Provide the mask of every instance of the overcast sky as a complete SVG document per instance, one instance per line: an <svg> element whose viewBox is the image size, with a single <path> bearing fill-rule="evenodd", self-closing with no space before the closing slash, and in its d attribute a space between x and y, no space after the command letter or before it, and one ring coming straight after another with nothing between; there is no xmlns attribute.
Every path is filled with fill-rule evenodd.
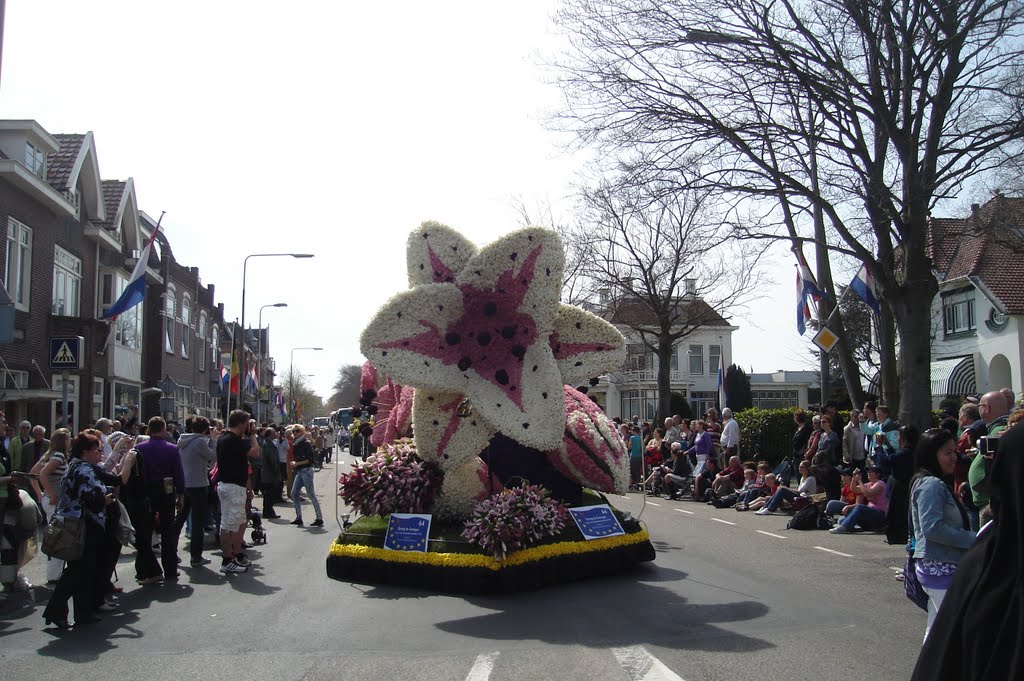
<svg viewBox="0 0 1024 681"><path fill-rule="evenodd" d="M179 1L163 3L116 0L8 0L0 97L0 118L36 120L50 133L95 132L101 174L107 179L134 178L140 207L154 217L166 210L163 226L180 263L199 267L204 284L214 283L229 320L239 316L243 258L250 253L288 251L316 253L315 260L250 259L246 319L255 327L259 305L286 301L290 307L263 313L279 368L287 368L292 347L323 346L325 351L295 353L296 369L313 375L312 386L326 398L341 363L359 363L358 335L380 303L405 286L404 243L408 232L425 219L441 220L482 244L519 226L511 198L520 195L528 205L546 201L563 211L583 159L563 153L564 141L543 127L544 112L559 104L559 94L537 67L536 53L558 49L550 20L554 1L525 0L514 5L460 1L376 3ZM780 251L771 267L775 281L753 313L737 320L733 360L748 370L803 369L811 362L796 332L792 256Z"/></svg>

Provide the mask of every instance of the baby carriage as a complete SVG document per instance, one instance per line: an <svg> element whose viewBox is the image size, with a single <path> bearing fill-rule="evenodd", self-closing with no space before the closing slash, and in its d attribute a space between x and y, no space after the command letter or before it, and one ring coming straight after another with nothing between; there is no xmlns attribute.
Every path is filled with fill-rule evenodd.
<svg viewBox="0 0 1024 681"><path fill-rule="evenodd" d="M265 545L267 542L267 534L263 523L261 514L255 510L250 510L249 515L249 525L253 528L250 537L253 545Z"/></svg>

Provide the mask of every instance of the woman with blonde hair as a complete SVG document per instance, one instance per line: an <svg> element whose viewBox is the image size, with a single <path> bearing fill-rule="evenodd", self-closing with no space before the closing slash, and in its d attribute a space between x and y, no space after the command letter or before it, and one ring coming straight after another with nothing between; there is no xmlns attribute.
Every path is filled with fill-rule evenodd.
<svg viewBox="0 0 1024 681"><path fill-rule="evenodd" d="M291 490L291 495L296 517L292 524L300 527L304 525L302 517L300 494L300 489L304 487L308 494L316 514L316 520L310 524L314 527L320 527L324 525L321 509L315 492L313 476L313 451L312 446L306 437L306 433L303 425L297 424L292 427L294 456L288 467L294 472L294 480Z"/></svg>
<svg viewBox="0 0 1024 681"><path fill-rule="evenodd" d="M30 483L41 502L42 509L47 519L51 518L56 509L60 490L60 483L67 469L67 461L71 445L71 432L65 428L59 428L51 435L49 448L29 472L40 477L31 479ZM59 579L64 568L64 561L48 556L45 571L47 584L55 584Z"/></svg>

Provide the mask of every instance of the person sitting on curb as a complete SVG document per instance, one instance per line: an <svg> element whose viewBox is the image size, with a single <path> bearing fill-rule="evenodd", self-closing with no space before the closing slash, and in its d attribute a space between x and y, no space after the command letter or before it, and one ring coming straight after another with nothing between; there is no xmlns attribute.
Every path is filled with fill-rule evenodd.
<svg viewBox="0 0 1024 681"><path fill-rule="evenodd" d="M671 466L661 466L663 485L668 494L667 499L672 500L678 500L683 491L692 472L688 459L684 456L681 443L677 441L671 444Z"/></svg>
<svg viewBox="0 0 1024 681"><path fill-rule="evenodd" d="M765 483L761 491L761 496L744 503L744 508L741 510L748 510L757 511L761 510L781 487L774 473L770 473L765 476Z"/></svg>
<svg viewBox="0 0 1024 681"><path fill-rule="evenodd" d="M727 468L722 471L717 475L712 483L712 491L713 499L720 499L729 495L734 494L744 485L744 470L739 456L732 456L729 460L729 464ZM709 498L708 503L712 502Z"/></svg>
<svg viewBox="0 0 1024 681"><path fill-rule="evenodd" d="M780 487L763 507L755 515L770 515L776 511L784 501L792 501L800 496L809 497L817 492L817 481L811 473L809 461L800 462L799 469L801 480L798 489L794 491L788 488Z"/></svg>
<svg viewBox="0 0 1024 681"><path fill-rule="evenodd" d="M877 467L873 466L868 468L868 483L862 483L859 469L854 469L850 484L850 491L863 499L863 503L857 503L830 532L836 534L843 534L853 532L858 526L866 530L877 529L885 525L889 502L885 482L881 480L881 470Z"/></svg>

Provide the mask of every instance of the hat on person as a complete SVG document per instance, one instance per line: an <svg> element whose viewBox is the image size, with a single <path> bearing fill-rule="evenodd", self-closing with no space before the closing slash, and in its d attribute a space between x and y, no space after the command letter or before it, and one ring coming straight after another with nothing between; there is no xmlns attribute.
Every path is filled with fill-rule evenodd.
<svg viewBox="0 0 1024 681"><path fill-rule="evenodd" d="M116 431L107 436L107 440L108 444L112 447L116 446L121 439L127 435L121 431Z"/></svg>

